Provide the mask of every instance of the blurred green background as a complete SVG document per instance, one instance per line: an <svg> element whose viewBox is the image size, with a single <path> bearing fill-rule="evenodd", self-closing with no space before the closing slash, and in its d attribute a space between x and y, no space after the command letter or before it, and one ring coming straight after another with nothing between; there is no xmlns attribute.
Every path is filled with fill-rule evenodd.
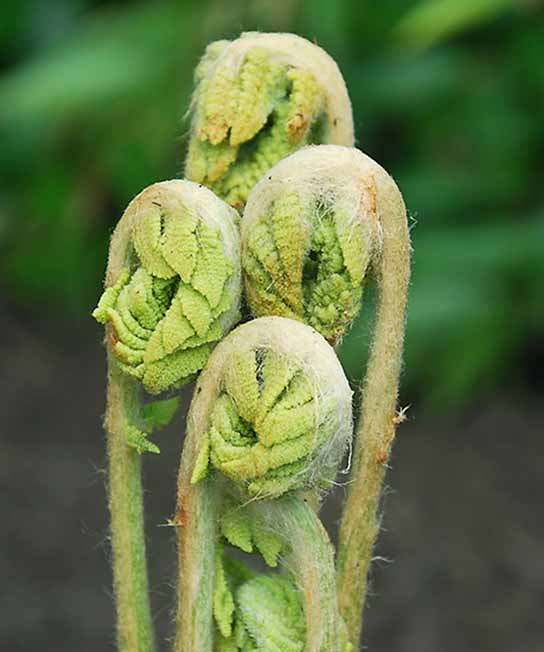
<svg viewBox="0 0 544 652"><path fill-rule="evenodd" d="M102 461L99 418L103 407L104 368L99 329L88 316L100 292L110 233L127 202L149 183L182 175L193 69L209 40L234 37L243 30L292 31L317 42L338 61L352 98L358 146L384 166L398 182L409 208L414 257L402 399L421 422L408 426L412 444L399 443L395 460L408 476L390 527L401 536L412 527L413 575L403 576L406 584L421 582L421 567L428 568L431 536L420 532L429 492L435 494L437 515L459 507L457 532L467 526L468 510L460 507L459 484L490 493L470 522L504 521L492 536L496 552L522 511L536 497L530 486L516 498L520 474L535 481L541 456L539 407L544 359L544 6L540 0L219 0L140 2L76 0L5 0L0 7L0 266L3 371L2 386L6 406L3 483L28 492L10 500L15 510L4 560L11 575L22 563L22 574L13 576L7 650L29 649L49 635L50 649L73 649L68 632L76 631L77 649L104 649L111 631L111 599L104 593L85 593L79 604L70 592L101 579L100 592L109 582L105 555L91 548L105 537L104 495L93 479ZM410 596L420 628L407 635L402 623L415 621L397 604L397 629L391 627L391 602L375 600L380 616L368 618L375 649L417 650L460 650L537 650L523 605L544 596L544 569L535 556L537 584L528 590L518 562L528 549L513 547L511 566L488 572L507 583L489 584L489 596L521 586L519 613L506 606L477 631L496 632L496 639L470 634L457 640L449 631L473 632L474 611L443 622ZM93 510L99 510L88 537L74 543L99 570L83 575L75 553L64 585L53 569L67 562L70 538ZM350 379L357 385L368 330L363 315L344 343L341 355ZM25 470L36 478L33 489L50 498L43 527L51 534L50 549L36 553L36 534L23 515L36 512L36 500L24 479ZM480 567L463 547L446 553L446 569L472 561L481 588ZM45 616L39 594L66 602L65 609ZM384 595L399 588L391 578L382 580L378 569L376 583ZM517 647L502 630L518 626L526 641ZM157 618L167 624L171 598L168 588ZM33 586L51 552L54 558L43 585ZM496 495L489 482L510 478L505 495ZM436 472L426 487L417 484L425 465ZM402 558L402 542L385 536L385 544ZM80 622L83 609L96 626L86 630ZM441 466L431 451L451 459L452 467ZM21 611L20 604L38 600L35 611ZM453 594L444 589L444 610L451 608ZM526 464L519 461L520 448L533 453ZM466 595L463 583L453 602L458 606ZM392 474L392 484L398 490L403 477ZM486 476L481 467L498 455ZM519 464L515 473L507 464L515 457ZM77 524L62 535L67 520Z"/></svg>
<svg viewBox="0 0 544 652"><path fill-rule="evenodd" d="M520 364L543 325L544 193L541 178L544 167L544 33L542 3L500 0L453 0L354 2L279 0L123 3L80 0L4 2L0 51L4 74L0 87L0 165L3 187L0 208L1 277L8 297L21 306L41 312L88 313L98 295L106 258L108 235L129 199L150 183L182 174L187 123L183 118L190 98L193 68L209 40L235 36L243 29L294 31L319 43L337 59L351 93L359 146L393 174L404 193L411 215L415 257L407 345L406 378L432 400L450 403L466 400L474 390L483 391L514 375L522 382ZM356 377L359 359L356 327L343 357L351 377Z"/></svg>

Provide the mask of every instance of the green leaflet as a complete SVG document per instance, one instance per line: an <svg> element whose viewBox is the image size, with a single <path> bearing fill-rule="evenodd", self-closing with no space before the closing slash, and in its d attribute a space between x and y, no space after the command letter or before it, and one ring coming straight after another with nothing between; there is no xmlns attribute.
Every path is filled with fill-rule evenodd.
<svg viewBox="0 0 544 652"><path fill-rule="evenodd" d="M292 582L287 578L279 575L261 574L244 581L234 591L234 602L233 625L230 635L226 636L220 631L216 639L215 649L219 652L303 652L305 643L305 622L301 596Z"/></svg>
<svg viewBox="0 0 544 652"><path fill-rule="evenodd" d="M271 567L277 567L279 555L284 547L282 539L244 506L238 504L234 504L225 510L221 518L220 527L223 536L227 542L247 553L252 553L255 547L262 556L266 564Z"/></svg>
<svg viewBox="0 0 544 652"><path fill-rule="evenodd" d="M332 435L331 416L335 408L333 402L318 394L307 372L297 363L269 349L257 350L250 349L232 352L225 367L223 389L212 407L210 428L203 440L192 480L193 484L205 477L207 464L221 472L252 496L263 498L280 495L288 490L300 487L309 481L313 462L318 454L320 446ZM239 546L249 548L248 536L241 532ZM258 535L252 531L253 542L257 544Z"/></svg>
<svg viewBox="0 0 544 652"><path fill-rule="evenodd" d="M175 413L179 405L179 398L174 398L154 401L141 407L141 418L142 430L131 425L127 425L125 433L125 439L127 444L135 449L140 453L148 452L157 454L160 453L159 447L147 438L153 432L169 424Z"/></svg>
<svg viewBox="0 0 544 652"><path fill-rule="evenodd" d="M371 243L364 223L355 216L348 214L341 205L325 203L317 200L303 200L295 190L285 190L259 215L254 215L250 226L243 233L242 261L247 295L251 310L255 316L276 315L298 319L312 326L334 345L343 336L360 310L365 272L370 258Z"/></svg>
<svg viewBox="0 0 544 652"><path fill-rule="evenodd" d="M233 272L233 264L228 258L220 230L211 226L183 207L164 209L153 201L135 222L131 232L131 240L134 250L135 266L131 269L125 267L114 285L105 290L93 315L101 323L110 323L112 327L112 348L122 370L129 375L141 381L145 389L152 394L179 387L192 380L204 365L215 343L224 335L225 329L221 321L222 315L231 309L233 298L229 294L227 283Z"/></svg>
<svg viewBox="0 0 544 652"><path fill-rule="evenodd" d="M274 62L265 50L255 47L247 51L239 68L227 57L220 56L227 50L224 42L210 44L195 74L195 111L186 165L186 176L211 188L219 196L237 209L243 206L251 189L275 163L305 145L321 142L325 116L324 90L318 84L314 76L306 70Z"/></svg>

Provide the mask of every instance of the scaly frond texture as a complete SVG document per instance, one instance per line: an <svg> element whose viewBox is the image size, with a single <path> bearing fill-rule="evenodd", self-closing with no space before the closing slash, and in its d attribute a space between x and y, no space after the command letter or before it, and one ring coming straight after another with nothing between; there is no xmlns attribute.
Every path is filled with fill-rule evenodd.
<svg viewBox="0 0 544 652"><path fill-rule="evenodd" d="M129 206L122 221L129 228L130 245L122 270L112 285L106 288L93 315L101 323L109 323L112 350L122 371L140 381L149 393L157 394L165 390L180 387L193 379L203 366L214 346L239 318L240 283L239 266L239 250L236 213L208 190L188 181L170 181L152 185L137 196Z"/></svg>
<svg viewBox="0 0 544 652"><path fill-rule="evenodd" d="M241 340L238 334L236 347L232 345L232 338L226 338L221 348L228 347L230 353L221 363L219 390L210 405L209 424L202 437L199 454L192 477L193 484L205 477L210 467L225 475L252 497L265 498L281 495L287 491L305 486L315 486L332 481L349 436L351 411L347 403L351 394L333 351L315 331L289 320L255 321L239 329L259 336ZM320 375L317 366L318 350L342 385L331 387L331 378ZM295 351L292 341L298 334L304 349ZM281 346L277 338L292 339L289 347ZM267 327L273 326L272 333L260 333ZM310 354L309 342L314 342L314 349Z"/></svg>
<svg viewBox="0 0 544 652"><path fill-rule="evenodd" d="M301 320L316 328L333 346L339 341L359 312L367 269L380 249L380 233L374 194L370 183L361 178L356 149L323 145L302 150L275 165L250 194L242 222L242 261L246 292L251 310L256 316L279 315Z"/></svg>
<svg viewBox="0 0 544 652"><path fill-rule="evenodd" d="M237 208L244 205L250 190L273 164L307 144L332 143L351 146L353 142L353 126L351 107L343 79L335 63L322 49L300 37L289 34L270 34L246 33L234 41L218 41L209 46L195 73L196 86L192 107L193 118L186 167L186 176L213 189L218 195Z"/></svg>

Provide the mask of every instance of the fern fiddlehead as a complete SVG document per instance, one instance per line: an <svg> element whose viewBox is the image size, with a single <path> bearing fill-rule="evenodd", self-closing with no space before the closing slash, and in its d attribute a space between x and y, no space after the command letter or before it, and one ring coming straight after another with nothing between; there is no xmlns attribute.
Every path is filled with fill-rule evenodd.
<svg viewBox="0 0 544 652"><path fill-rule="evenodd" d="M240 297L239 243L236 213L207 189L185 180L156 183L142 192L129 204L112 237L106 279L106 288L93 315L101 323L105 323L108 358L108 387L105 425L107 434L109 466L109 502L111 517L113 565L117 610L118 647L124 652L149 652L154 646L148 595L141 479L141 451L159 452L157 447L146 436L172 413L172 400L142 405L140 385L153 394L181 386L200 370L214 345L238 318Z"/></svg>
<svg viewBox="0 0 544 652"><path fill-rule="evenodd" d="M152 185L133 200L125 214L129 229L131 246L123 267L113 285L106 289L93 315L99 322L112 324L112 350L122 371L142 382L145 389L152 394L184 385L202 368L213 347L239 318L239 291L237 215L206 189L186 181L170 181Z"/></svg>
<svg viewBox="0 0 544 652"><path fill-rule="evenodd" d="M209 46L195 73L195 89L192 108L193 119L186 168L186 176L213 189L218 195L237 208L243 207L251 187L277 162L306 144L331 143L351 146L353 142L353 125L350 102L344 82L336 64L321 48L294 34L273 34L245 33L233 41L216 41Z"/></svg>
<svg viewBox="0 0 544 652"><path fill-rule="evenodd" d="M329 538L313 510L295 489L330 486L351 435L351 391L334 352L313 329L292 320L275 317L258 319L237 328L218 345L199 378L190 411L178 482L179 564L179 597L177 650L196 652L212 649L214 634L212 611L219 626L221 649L247 649L234 646L237 618L241 617L234 605L238 592L228 588L228 578L216 585L216 578L225 575L221 564L217 564L216 551L222 540L250 552L254 545L272 567L280 555L303 599L306 651L319 652L340 650L341 630L335 591L334 556ZM213 602L218 590L222 598ZM273 649L261 646L257 650Z"/></svg>
<svg viewBox="0 0 544 652"><path fill-rule="evenodd" d="M363 288L369 267L380 251L381 233L369 180L361 176L358 166L356 150L330 145L323 145L303 149L280 162L258 183L250 194L242 222L242 261L246 292L251 310L256 316L279 315L301 320L315 328L333 345L337 344L360 310Z"/></svg>
<svg viewBox="0 0 544 652"><path fill-rule="evenodd" d="M367 278L374 280L377 292L376 316L369 359L363 384L361 414L353 458L352 475L340 531L338 571L339 604L354 646L358 645L372 549L379 529L379 503L385 471L395 433L398 386L401 364L409 274L410 246L405 209L401 194L391 177L374 161L355 149L330 145L322 145L303 149L277 164L251 192L242 221L242 256L246 291L252 311L255 315L277 314L296 318L311 324L334 344L340 340L359 310L363 286Z"/></svg>

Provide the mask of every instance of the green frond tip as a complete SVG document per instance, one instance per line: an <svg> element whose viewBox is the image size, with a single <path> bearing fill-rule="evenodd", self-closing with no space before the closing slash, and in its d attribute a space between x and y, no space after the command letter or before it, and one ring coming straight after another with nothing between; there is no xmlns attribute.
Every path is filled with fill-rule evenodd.
<svg viewBox="0 0 544 652"><path fill-rule="evenodd" d="M351 112L344 83L334 63L321 49L299 37L292 35L245 34L235 42L222 41L209 45L196 71L192 126L185 172L187 177L209 187L232 206L242 208L251 189L274 164L305 145L333 141L351 146L352 133L349 127L343 137L337 136L336 127L340 120L351 126ZM332 127L328 97L335 92L338 86L337 98L342 97L344 115L334 117ZM331 88L324 87L325 83L333 84Z"/></svg>
<svg viewBox="0 0 544 652"><path fill-rule="evenodd" d="M148 439L148 434L140 430L133 426L127 426L125 433L125 440L128 445L135 449L140 454L147 452L155 454L161 453L159 447Z"/></svg>
<svg viewBox="0 0 544 652"><path fill-rule="evenodd" d="M234 614L234 600L231 592L229 586L223 563L223 551L221 546L217 546L216 551L214 588L213 599L213 612L216 623L222 636L226 638L231 636L232 631L232 626Z"/></svg>
<svg viewBox="0 0 544 652"><path fill-rule="evenodd" d="M250 195L242 223L242 262L246 292L251 311L255 316L278 315L303 321L321 333L332 345L336 345L347 331L360 310L366 274L378 241L377 217L373 214L362 214L360 198L364 185L351 178L341 169L335 178L333 161L328 160L327 153L344 148L321 146L301 151L277 165L258 185Z"/></svg>
<svg viewBox="0 0 544 652"><path fill-rule="evenodd" d="M301 596L292 582L284 576L263 574L243 582L235 591L234 601L235 605L234 624L231 636L218 635L216 643L217 652L295 652L303 652L305 645L305 620Z"/></svg>
<svg viewBox="0 0 544 652"><path fill-rule="evenodd" d="M218 612L214 611L218 630L215 637L214 652L304 652L306 644L306 623L302 594L290 578L276 574L256 574L240 562L225 556L219 551L217 555L219 566L216 570L216 591L213 604L224 605ZM340 618L339 639L341 652L353 652L353 645L348 641L347 629L344 622Z"/></svg>
<svg viewBox="0 0 544 652"><path fill-rule="evenodd" d="M221 518L220 524L221 532L227 542L247 553L251 553L256 548L263 558L266 564L271 567L277 567L279 556L285 546L282 539L251 512L246 506L235 504L226 509Z"/></svg>
<svg viewBox="0 0 544 652"><path fill-rule="evenodd" d="M122 268L111 286L106 288L93 315L100 323L109 324L109 345L122 371L141 382L151 395L178 388L191 381L204 365L215 345L239 318L240 287L238 218L234 211L207 189L186 181L172 181L155 184L139 195L129 206L122 220L123 224L129 223L126 259L130 264ZM165 405L154 419L165 420L173 404Z"/></svg>

